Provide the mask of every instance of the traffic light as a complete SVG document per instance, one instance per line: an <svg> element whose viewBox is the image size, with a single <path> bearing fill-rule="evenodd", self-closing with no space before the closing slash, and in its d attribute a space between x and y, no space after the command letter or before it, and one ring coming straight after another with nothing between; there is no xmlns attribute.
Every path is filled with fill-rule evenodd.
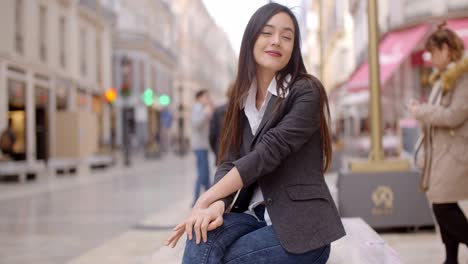
<svg viewBox="0 0 468 264"><path fill-rule="evenodd" d="M144 92L142 98L145 105L149 106L153 105L154 101L154 93L152 89L151 88L147 88Z"/></svg>
<svg viewBox="0 0 468 264"><path fill-rule="evenodd" d="M107 102L111 104L117 99L117 92L115 88L110 88L106 90L104 95Z"/></svg>
<svg viewBox="0 0 468 264"><path fill-rule="evenodd" d="M159 98L159 102L161 106L166 106L170 104L171 100L169 96L165 94L161 95Z"/></svg>
<svg viewBox="0 0 468 264"><path fill-rule="evenodd" d="M131 92L131 88L128 82L123 82L121 86L121 96L125 97L129 97L130 96L132 91Z"/></svg>

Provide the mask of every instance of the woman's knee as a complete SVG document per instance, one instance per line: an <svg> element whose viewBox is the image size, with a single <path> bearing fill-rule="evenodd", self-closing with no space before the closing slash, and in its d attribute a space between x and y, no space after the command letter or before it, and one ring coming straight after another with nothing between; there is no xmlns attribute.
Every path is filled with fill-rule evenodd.
<svg viewBox="0 0 468 264"><path fill-rule="evenodd" d="M255 220L252 216L244 214L234 213L225 213L223 216L223 224L217 228L211 231L207 231L207 241L205 244L209 242L215 242L218 240L223 240L224 237L238 236L238 234L242 234L251 230L257 229L256 222L251 220ZM196 245L196 232L192 230L192 240L187 240L187 244L192 244ZM200 244L204 243L200 238Z"/></svg>
<svg viewBox="0 0 468 264"><path fill-rule="evenodd" d="M188 259L201 260L197 263L210 263L214 260L218 261L222 259L227 248L240 237L259 228L259 227L254 218L249 215L232 213L228 213L223 216L224 220L223 225L207 233L207 242L203 242L200 238L200 244L196 243L196 235L194 231L192 235L192 240L186 240L186 243L184 255L184 260ZM216 264L220 262L212 262ZM185 263L191 263L189 262L184 262Z"/></svg>

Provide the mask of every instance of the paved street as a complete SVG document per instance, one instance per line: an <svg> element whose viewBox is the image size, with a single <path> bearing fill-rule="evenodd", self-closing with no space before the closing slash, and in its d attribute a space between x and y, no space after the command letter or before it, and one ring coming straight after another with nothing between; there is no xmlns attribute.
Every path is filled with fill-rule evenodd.
<svg viewBox="0 0 468 264"><path fill-rule="evenodd" d="M85 176L64 177L53 180L47 180L23 184L13 183L0 183L0 263L16 264L25 263L63 263L105 242L111 238L135 226L137 222L154 213L165 209L181 199L181 194L191 194L192 183L190 158L180 159L174 157L166 158L156 161L142 162L130 169L117 168Z"/></svg>
<svg viewBox="0 0 468 264"><path fill-rule="evenodd" d="M30 182L25 184L0 183L0 263L12 264L35 263L39 264L62 263L78 264L111 263L153 264L158 263L179 263L183 248L183 242L175 249L162 248L163 242L170 232L170 227L182 219L189 211L194 178L193 169L193 157L189 155L183 159L170 155L158 160L136 162L134 167L130 169L115 167L106 171L83 175ZM380 235L400 256L404 263L437 264L443 261L443 248L438 236L434 231L422 231L414 233L389 233ZM333 194L336 176L330 175L326 178ZM462 261L468 260L467 248L461 248ZM341 263L336 255L329 263Z"/></svg>

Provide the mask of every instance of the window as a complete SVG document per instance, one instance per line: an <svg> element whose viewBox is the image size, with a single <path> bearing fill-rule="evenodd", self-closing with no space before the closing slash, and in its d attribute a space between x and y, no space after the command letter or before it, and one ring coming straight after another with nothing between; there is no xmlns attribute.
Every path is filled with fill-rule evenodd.
<svg viewBox="0 0 468 264"><path fill-rule="evenodd" d="M87 70L86 67L86 42L87 44L86 37L86 32L84 28L81 28L80 31L80 61L81 59L80 66L82 75L86 75Z"/></svg>
<svg viewBox="0 0 468 264"><path fill-rule="evenodd" d="M15 48L17 52L22 54L24 50L23 37L23 1L21 0L16 0L15 3Z"/></svg>
<svg viewBox="0 0 468 264"><path fill-rule="evenodd" d="M41 5L39 7L39 53L41 61L45 62L47 59L47 48L46 44L47 34L47 27L46 23L47 19L47 10L45 6Z"/></svg>
<svg viewBox="0 0 468 264"><path fill-rule="evenodd" d="M66 43L66 21L64 16L61 16L59 22L59 53L60 65L65 68L66 66L66 55L65 51Z"/></svg>

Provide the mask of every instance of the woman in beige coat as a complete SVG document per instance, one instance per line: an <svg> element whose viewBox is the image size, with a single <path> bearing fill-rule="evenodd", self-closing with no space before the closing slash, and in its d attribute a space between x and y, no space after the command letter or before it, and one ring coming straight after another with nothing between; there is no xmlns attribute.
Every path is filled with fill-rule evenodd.
<svg viewBox="0 0 468 264"><path fill-rule="evenodd" d="M413 101L409 103L408 108L415 118L423 124L424 137L422 143L424 150L424 162L421 183L421 189L426 192L428 198L431 203L437 221L440 227L441 235L446 251L446 264L457 263L458 247L459 243L468 244L468 224L467 219L458 205L457 201L468 199L468 57L463 57L464 47L462 40L451 30L445 28L443 23L435 32L430 35L426 43L426 48L431 54L431 60L436 69L432 77L433 87L428 103L423 104Z"/></svg>

